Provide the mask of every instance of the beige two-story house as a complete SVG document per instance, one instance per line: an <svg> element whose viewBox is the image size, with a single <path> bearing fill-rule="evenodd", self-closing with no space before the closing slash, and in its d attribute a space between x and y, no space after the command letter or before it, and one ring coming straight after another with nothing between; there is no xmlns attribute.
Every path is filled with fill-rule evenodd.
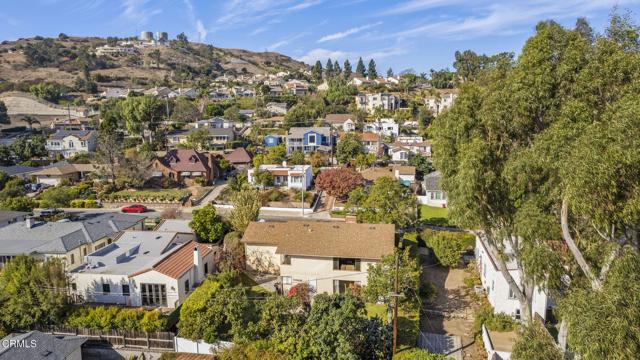
<svg viewBox="0 0 640 360"><path fill-rule="evenodd" d="M366 224L292 220L284 222L252 222L244 233L243 240L245 246L246 266L253 271L279 275L282 289L285 293L298 283L308 283L314 293L342 293L351 288L364 286L367 282L368 270L371 265L379 262L383 256L393 254L395 243L395 226L391 224Z"/></svg>

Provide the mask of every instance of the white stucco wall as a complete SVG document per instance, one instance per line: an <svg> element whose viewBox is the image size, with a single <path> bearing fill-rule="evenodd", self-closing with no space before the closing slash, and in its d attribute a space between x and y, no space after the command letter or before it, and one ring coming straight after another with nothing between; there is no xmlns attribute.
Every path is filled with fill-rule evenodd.
<svg viewBox="0 0 640 360"><path fill-rule="evenodd" d="M259 272L263 272L277 274L279 270L280 256L275 253L277 248L276 246L250 245L246 245L245 250L246 264L249 269Z"/></svg>

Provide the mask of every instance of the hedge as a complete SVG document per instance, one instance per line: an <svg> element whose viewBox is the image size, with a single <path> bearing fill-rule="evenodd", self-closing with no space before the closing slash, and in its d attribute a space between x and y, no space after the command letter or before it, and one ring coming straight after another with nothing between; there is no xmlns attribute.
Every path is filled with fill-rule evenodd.
<svg viewBox="0 0 640 360"><path fill-rule="evenodd" d="M124 308L116 306L101 306L97 307L74 307L68 314L65 320L65 325L73 327L86 328L105 331L114 330L139 331L153 332L165 330L166 321L166 317L157 310L148 311L143 309L128 308Z"/></svg>
<svg viewBox="0 0 640 360"><path fill-rule="evenodd" d="M462 232L437 231L426 229L421 234L422 239L425 241L426 245L432 249L440 264L446 267L454 267L458 265L460 261L461 253L473 247L475 242L475 237L473 234Z"/></svg>
<svg viewBox="0 0 640 360"><path fill-rule="evenodd" d="M75 199L77 200L72 200L70 203L70 207L75 208L98 208L100 207L99 203L95 200L94 200Z"/></svg>
<svg viewBox="0 0 640 360"><path fill-rule="evenodd" d="M152 202L181 202L192 194L188 190L180 189L150 189L148 190L139 190L133 191L127 190L123 190L109 194L104 195L103 199L108 201L125 202L129 201Z"/></svg>

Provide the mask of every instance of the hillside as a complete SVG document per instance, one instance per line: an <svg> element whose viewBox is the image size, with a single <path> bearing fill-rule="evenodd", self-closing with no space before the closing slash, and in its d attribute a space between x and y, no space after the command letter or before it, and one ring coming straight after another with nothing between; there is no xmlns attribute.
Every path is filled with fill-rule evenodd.
<svg viewBox="0 0 640 360"><path fill-rule="evenodd" d="M252 52L247 50L218 48L207 44L193 43L184 44L173 40L165 46L154 46L136 49L136 54L94 56L95 49L108 43L107 39L91 37L67 37L48 39L38 37L0 43L0 82L21 82L52 81L69 86L73 85L77 78L82 76L87 67L100 88L107 87L140 87L164 81L171 81L176 83L207 78L211 79L223 74L260 74L304 70L308 66L287 56L272 52ZM154 53L157 49L160 54L160 65L156 66ZM109 39L112 45L115 40Z"/></svg>

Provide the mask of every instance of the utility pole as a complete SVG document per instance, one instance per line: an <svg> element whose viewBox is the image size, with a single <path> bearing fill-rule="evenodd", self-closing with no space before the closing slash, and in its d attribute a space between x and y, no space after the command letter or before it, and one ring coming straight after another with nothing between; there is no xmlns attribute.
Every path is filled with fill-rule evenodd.
<svg viewBox="0 0 640 360"><path fill-rule="evenodd" d="M304 219L304 209L305 205L304 198L305 198L304 193L306 186L306 172L304 169L304 165L303 168L303 176L302 193L302 197L301 201L302 209L302 216Z"/></svg>
<svg viewBox="0 0 640 360"><path fill-rule="evenodd" d="M400 295L399 292L399 255L400 254L396 253L395 260L395 280L394 293L391 295L394 297L393 314L393 346L392 355L395 356L397 349L398 325L398 299Z"/></svg>

